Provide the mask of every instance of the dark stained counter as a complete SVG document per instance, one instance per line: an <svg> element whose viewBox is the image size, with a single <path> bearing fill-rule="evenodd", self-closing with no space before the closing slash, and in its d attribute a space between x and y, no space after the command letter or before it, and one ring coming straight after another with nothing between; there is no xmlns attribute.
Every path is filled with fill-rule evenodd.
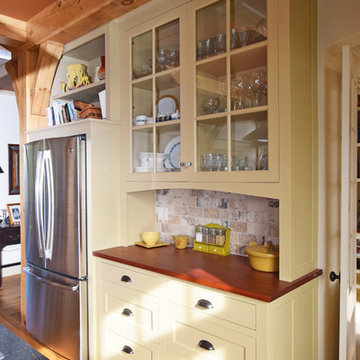
<svg viewBox="0 0 360 360"><path fill-rule="evenodd" d="M134 245L127 247L116 247L92 252L94 256L106 259L162 274L194 283L260 300L266 302L270 302L280 297L322 274L322 270L317 269L291 282L282 281L278 279L278 273L267 273L254 270L250 267L248 259L245 257L232 255L228 256L222 256L194 251L190 248L182 250L177 250L173 245L149 249Z"/></svg>

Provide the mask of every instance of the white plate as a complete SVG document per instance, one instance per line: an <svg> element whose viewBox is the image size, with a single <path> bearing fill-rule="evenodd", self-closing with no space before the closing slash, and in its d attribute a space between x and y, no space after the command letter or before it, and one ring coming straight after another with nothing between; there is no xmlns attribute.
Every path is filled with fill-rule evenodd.
<svg viewBox="0 0 360 360"><path fill-rule="evenodd" d="M177 106L176 102L173 97L169 96L167 96L160 99L157 104L157 114L170 115L176 112Z"/></svg>
<svg viewBox="0 0 360 360"><path fill-rule="evenodd" d="M176 136L178 137L175 137L169 142L165 148L164 153L168 153L169 154L169 158L165 160L165 167L170 168L175 168L179 169L180 167L180 136Z"/></svg>
<svg viewBox="0 0 360 360"><path fill-rule="evenodd" d="M151 173L153 172L153 168L151 167L152 168L148 167L144 167L138 166L140 167L135 167L134 170L134 172L139 173Z"/></svg>

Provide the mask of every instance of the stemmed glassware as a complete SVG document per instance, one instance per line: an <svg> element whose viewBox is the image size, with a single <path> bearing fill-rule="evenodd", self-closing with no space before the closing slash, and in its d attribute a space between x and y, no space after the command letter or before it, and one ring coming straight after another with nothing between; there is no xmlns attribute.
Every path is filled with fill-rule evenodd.
<svg viewBox="0 0 360 360"><path fill-rule="evenodd" d="M258 70L253 70L236 74L232 81L232 110L237 110L264 105L266 105L267 101L266 95L267 89L267 77L265 69L256 69Z"/></svg>

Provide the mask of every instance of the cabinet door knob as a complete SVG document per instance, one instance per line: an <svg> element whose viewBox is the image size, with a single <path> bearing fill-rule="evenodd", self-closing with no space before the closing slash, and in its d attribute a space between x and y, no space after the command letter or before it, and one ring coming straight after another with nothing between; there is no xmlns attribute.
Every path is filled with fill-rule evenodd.
<svg viewBox="0 0 360 360"><path fill-rule="evenodd" d="M132 281L130 277L126 275L123 275L121 278L121 280L122 282L131 283Z"/></svg>
<svg viewBox="0 0 360 360"><path fill-rule="evenodd" d="M124 308L122 312L122 314L123 314L130 317L131 316L133 316L133 312L129 309L128 308Z"/></svg>
<svg viewBox="0 0 360 360"><path fill-rule="evenodd" d="M190 162L181 162L179 163L180 167L189 167L193 164Z"/></svg>
<svg viewBox="0 0 360 360"><path fill-rule="evenodd" d="M124 352L128 354L133 354L134 352L130 346L126 345L125 345L122 350Z"/></svg>
<svg viewBox="0 0 360 360"><path fill-rule="evenodd" d="M210 309L214 308L214 307L211 302L205 299L201 299L197 302L196 306L201 307L206 309Z"/></svg>
<svg viewBox="0 0 360 360"><path fill-rule="evenodd" d="M215 349L214 347L209 341L205 340L200 340L198 344L199 346L200 347L206 350L210 351L214 351Z"/></svg>
<svg viewBox="0 0 360 360"><path fill-rule="evenodd" d="M333 282L337 280L339 280L340 283L340 272L338 276L334 271L331 271L329 275L330 280Z"/></svg>

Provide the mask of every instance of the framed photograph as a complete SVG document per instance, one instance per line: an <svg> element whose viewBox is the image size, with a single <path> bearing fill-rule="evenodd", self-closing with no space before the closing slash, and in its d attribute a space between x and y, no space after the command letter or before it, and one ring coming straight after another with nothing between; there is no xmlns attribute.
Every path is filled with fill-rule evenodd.
<svg viewBox="0 0 360 360"><path fill-rule="evenodd" d="M8 152L9 174L9 195L15 195L20 194L20 183L19 162L20 162L19 155L19 145L17 144L8 144Z"/></svg>
<svg viewBox="0 0 360 360"><path fill-rule="evenodd" d="M11 225L11 226L20 224L20 203L14 203L12 204L7 204L8 213Z"/></svg>

